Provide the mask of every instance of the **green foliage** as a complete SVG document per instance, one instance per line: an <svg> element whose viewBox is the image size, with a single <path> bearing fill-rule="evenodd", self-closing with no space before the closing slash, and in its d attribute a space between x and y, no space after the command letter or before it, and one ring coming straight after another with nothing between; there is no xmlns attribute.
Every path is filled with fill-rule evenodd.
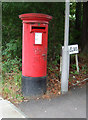
<svg viewBox="0 0 88 120"><path fill-rule="evenodd" d="M47 68L51 71L53 71L54 70L51 64L50 65L49 63Z"/></svg>
<svg viewBox="0 0 88 120"><path fill-rule="evenodd" d="M87 65L83 65L85 66L82 66L82 70L84 70L88 69Z"/></svg>
<svg viewBox="0 0 88 120"><path fill-rule="evenodd" d="M2 59L3 57L2 61L3 65L2 63L2 71L5 72L11 73L12 72L17 72L19 68L20 70L21 66L21 60L22 59L18 58L17 53L18 55L17 51L18 47L17 49L17 41L19 40L11 40L10 42L6 44L6 48L4 50L4 46L2 46Z"/></svg>
<svg viewBox="0 0 88 120"><path fill-rule="evenodd" d="M24 98L21 93L21 78L22 74L19 70L19 72L15 74L8 74L8 73L4 75L6 76L3 76L2 83L2 94L4 98L9 100L10 98L10 101L14 103L15 102L16 103L17 102L21 102Z"/></svg>
<svg viewBox="0 0 88 120"><path fill-rule="evenodd" d="M60 50L62 43L63 45L64 31L64 5L63 1L62 3L56 2L58 3L46 2L48 3L43 2L39 3L34 2L28 3L17 3L11 2L13 3L3 3L3 11L2 9L3 14L2 19L3 23L2 21L3 40L2 41L3 49L6 49L8 43L10 47L10 43L14 50L13 56L18 56L16 57L21 58L22 44L22 22L19 18L18 15L25 13L41 13L48 14L52 16L53 16L53 18L50 22L49 27L48 44L48 61L52 60L50 59L54 60L56 59L56 55L57 57L59 53L60 55ZM11 44L13 44L14 42L14 45ZM58 13L59 11L59 15ZM12 43L11 42L12 40Z"/></svg>
<svg viewBox="0 0 88 120"><path fill-rule="evenodd" d="M52 62L52 64L57 65L57 63L58 65L57 60L56 60Z"/></svg>
<svg viewBox="0 0 88 120"><path fill-rule="evenodd" d="M10 92L10 91L6 86L4 89L4 92L9 94Z"/></svg>
<svg viewBox="0 0 88 120"><path fill-rule="evenodd" d="M76 64L72 64L72 67L75 71L76 67Z"/></svg>
<svg viewBox="0 0 88 120"><path fill-rule="evenodd" d="M73 74L75 72L72 71L69 73Z"/></svg>
<svg viewBox="0 0 88 120"><path fill-rule="evenodd" d="M1 4L3 5L2 9L2 27L3 39L2 41L3 49L6 49L7 44L13 46L14 51L13 53L14 55L12 56L16 56L21 59L22 43L22 22L19 18L20 13L21 14L28 13L41 13L48 14L54 17L53 18L51 21L50 21L48 33L48 60L49 62L54 61L56 60L58 55L60 55L61 47L63 45L64 37L64 30L65 12L65 3L63 2L28 2L17 2L19 3L14 2L10 2L8 3L5 2ZM78 37L81 33L75 29L75 25L76 15L75 17L76 11L76 4L77 3L73 2L71 3L70 4L70 40L70 44L73 44L78 43L77 39L75 39L77 35ZM12 44L11 42L12 40ZM13 44L15 45L12 45Z"/></svg>
<svg viewBox="0 0 88 120"><path fill-rule="evenodd" d="M8 73L15 72L19 71L18 70L21 66L19 58L16 57L15 59L10 59L12 60L8 59L7 60L3 62L2 67L2 71Z"/></svg>
<svg viewBox="0 0 88 120"><path fill-rule="evenodd" d="M88 68L86 64L82 66L82 70L84 74L87 74L88 72Z"/></svg>
<svg viewBox="0 0 88 120"><path fill-rule="evenodd" d="M20 88L21 86L21 80L22 72L18 72L20 73L18 74L14 76L13 75L15 84L16 85Z"/></svg>
<svg viewBox="0 0 88 120"><path fill-rule="evenodd" d="M69 72L74 75L78 75L80 73L78 72L76 70L74 71Z"/></svg>
<svg viewBox="0 0 88 120"><path fill-rule="evenodd" d="M78 75L80 73L76 71L73 73Z"/></svg>

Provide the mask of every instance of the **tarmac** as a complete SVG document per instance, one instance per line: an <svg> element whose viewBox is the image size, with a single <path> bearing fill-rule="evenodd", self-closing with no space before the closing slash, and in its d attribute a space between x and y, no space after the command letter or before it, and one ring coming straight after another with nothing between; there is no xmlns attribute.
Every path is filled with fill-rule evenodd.
<svg viewBox="0 0 88 120"><path fill-rule="evenodd" d="M66 94L58 96L58 97L47 100L47 99L31 100L27 102L23 102L17 106L19 107L18 108L22 111L30 118L86 118L86 87L85 85L80 88L78 87L74 87Z"/></svg>

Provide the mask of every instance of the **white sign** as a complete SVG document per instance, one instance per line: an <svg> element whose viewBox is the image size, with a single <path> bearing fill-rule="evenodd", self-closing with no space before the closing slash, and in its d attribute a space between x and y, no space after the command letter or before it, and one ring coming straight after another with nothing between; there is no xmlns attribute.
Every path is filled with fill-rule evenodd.
<svg viewBox="0 0 88 120"><path fill-rule="evenodd" d="M68 46L69 52L69 54L74 54L79 53L78 48L78 44L74 45L70 45ZM65 46L62 46L62 50L64 47Z"/></svg>
<svg viewBox="0 0 88 120"><path fill-rule="evenodd" d="M35 36L35 44L42 44L42 33L37 33L36 31Z"/></svg>

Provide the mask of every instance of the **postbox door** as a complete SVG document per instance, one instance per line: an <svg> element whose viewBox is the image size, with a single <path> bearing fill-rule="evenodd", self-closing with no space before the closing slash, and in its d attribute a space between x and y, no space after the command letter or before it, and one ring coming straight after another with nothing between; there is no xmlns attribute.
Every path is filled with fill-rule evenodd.
<svg viewBox="0 0 88 120"><path fill-rule="evenodd" d="M46 76L47 69L46 65L47 67L47 36L48 38L47 34L48 30L47 31L48 27L47 29L48 26L45 26L45 28L43 27L42 27L43 29L44 28L42 32L42 30L40 30L41 28L41 27L40 28L40 29L38 29L33 32L34 39L33 46L34 56L32 65L34 66L31 68L35 68L32 70L32 75L36 77Z"/></svg>
<svg viewBox="0 0 88 120"><path fill-rule="evenodd" d="M23 26L24 30L23 28L23 42L22 57L22 73L24 76L35 77L41 77L46 76L47 64L47 46L48 30L48 24L39 26L37 25L33 25L24 23ZM36 26L38 27L35 27Z"/></svg>

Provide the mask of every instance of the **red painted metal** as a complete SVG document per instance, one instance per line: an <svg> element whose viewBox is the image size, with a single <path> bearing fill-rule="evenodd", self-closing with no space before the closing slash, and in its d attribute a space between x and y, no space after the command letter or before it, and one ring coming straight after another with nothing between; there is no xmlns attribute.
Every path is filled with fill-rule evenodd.
<svg viewBox="0 0 88 120"><path fill-rule="evenodd" d="M53 17L45 14L33 13L28 13L30 14L25 14L19 15L19 17L23 22L23 34L22 51L22 74L23 76L32 77L41 77L46 76L47 70L47 48L48 32L48 24L49 22L52 18ZM37 44L39 43L36 44L35 40L36 40L40 39L40 38L36 39L35 36L36 35L38 35L41 37L41 42L42 43ZM41 36L39 35L41 34L42 34Z"/></svg>

